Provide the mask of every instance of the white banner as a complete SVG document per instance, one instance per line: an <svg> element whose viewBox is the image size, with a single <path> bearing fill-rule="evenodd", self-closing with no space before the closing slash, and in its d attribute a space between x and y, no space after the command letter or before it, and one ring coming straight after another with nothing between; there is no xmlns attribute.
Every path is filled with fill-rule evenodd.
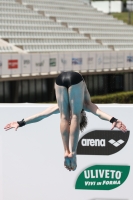
<svg viewBox="0 0 133 200"><path fill-rule="evenodd" d="M46 53L36 54L38 53L30 54L1 54L0 59L0 68L1 76L21 76L28 75L26 76L35 75L44 75L50 73L57 73L63 71L68 71L72 70L77 71L84 71L93 72L98 71L96 72L105 71L112 70L112 71L128 69L133 69L133 51L113 51L109 52L66 52L50 53Z"/></svg>
<svg viewBox="0 0 133 200"><path fill-rule="evenodd" d="M123 69L124 68L125 60L125 54L124 53L126 52L122 52L121 51L117 52L117 69L120 70L118 69Z"/></svg>
<svg viewBox="0 0 133 200"><path fill-rule="evenodd" d="M82 66L83 61L82 54L79 52L73 52L72 55L72 70L75 71L80 71Z"/></svg>
<svg viewBox="0 0 133 200"><path fill-rule="evenodd" d="M117 68L117 52L112 52L110 53L111 59L111 70L116 70Z"/></svg>
<svg viewBox="0 0 133 200"><path fill-rule="evenodd" d="M110 70L111 64L111 59L110 52L103 52L103 65L104 71L109 70Z"/></svg>
<svg viewBox="0 0 133 200"><path fill-rule="evenodd" d="M54 199L61 200L119 200L132 200L132 193L133 161L132 157L133 147L133 130L132 121L133 105L98 105L99 108L105 112L121 120L126 125L128 132L124 133L116 129L111 131L112 124L99 118L91 113L87 113L89 123L84 132L79 134L79 141L80 149L77 149L77 169L70 172L64 168L64 151L60 131L60 118L59 114L52 115L37 123L33 123L20 128L16 131L12 129L6 132L4 131L4 127L7 123L23 119L43 111L51 105L26 104L20 105L11 104L9 105L1 105L0 109L1 117L0 148L0 184L2 185L0 194L1 200L5 200L9 199L14 200L25 199L23 200L38 199L43 199L50 200ZM128 112L128 117L124 114Z"/></svg>
<svg viewBox="0 0 133 200"><path fill-rule="evenodd" d="M40 54L32 54L32 75L39 75L41 71L41 67L44 63L44 60L41 61L40 58Z"/></svg>
<svg viewBox="0 0 133 200"><path fill-rule="evenodd" d="M82 58L82 67L81 68L83 72L85 69L85 71L88 70L88 52L83 52L82 50L81 54Z"/></svg>
<svg viewBox="0 0 133 200"><path fill-rule="evenodd" d="M88 52L88 60L87 58L88 70L92 71L90 70L94 71L96 68L96 52Z"/></svg>
<svg viewBox="0 0 133 200"><path fill-rule="evenodd" d="M2 74L0 75L5 76L6 75L10 76L12 74L11 69L12 71L12 67L11 62L12 64L11 54L3 54L2 57Z"/></svg>
<svg viewBox="0 0 133 200"><path fill-rule="evenodd" d="M96 67L97 71L102 71L103 69L103 65L104 67L103 63L104 61L103 56L103 52L100 52L96 53Z"/></svg>
<svg viewBox="0 0 133 200"><path fill-rule="evenodd" d="M130 69L131 66L131 62L133 62L132 59L131 52L130 51L126 51L125 54L125 61L124 65L125 67L124 68Z"/></svg>
<svg viewBox="0 0 133 200"><path fill-rule="evenodd" d="M32 71L31 68L32 70L32 64L31 55L27 54L25 55L24 53L21 57L21 72L23 75L27 74L28 75L29 74L30 75Z"/></svg>
<svg viewBox="0 0 133 200"><path fill-rule="evenodd" d="M58 72L58 53L50 53L49 56L49 71L52 72Z"/></svg>
<svg viewBox="0 0 133 200"><path fill-rule="evenodd" d="M60 54L59 52L58 60L59 58L58 63L58 65L59 69L58 67L59 72L64 71L65 67L66 69L67 64L67 60L65 58L65 54L66 53L62 52Z"/></svg>
<svg viewBox="0 0 133 200"><path fill-rule="evenodd" d="M47 53L43 54L45 53L41 53L40 56L40 70L42 75L46 73L49 73L49 54Z"/></svg>

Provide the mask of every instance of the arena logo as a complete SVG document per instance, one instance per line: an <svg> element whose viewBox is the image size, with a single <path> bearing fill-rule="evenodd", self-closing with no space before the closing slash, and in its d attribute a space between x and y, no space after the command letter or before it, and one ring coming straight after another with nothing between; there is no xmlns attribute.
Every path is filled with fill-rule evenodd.
<svg viewBox="0 0 133 200"><path fill-rule="evenodd" d="M82 65L82 58L72 58L72 65Z"/></svg>
<svg viewBox="0 0 133 200"><path fill-rule="evenodd" d="M78 177L75 185L75 189L95 190L110 190L118 187L124 183L127 178L129 174L130 168L130 166L112 165L94 165L84 170L81 173Z"/></svg>
<svg viewBox="0 0 133 200"><path fill-rule="evenodd" d="M84 146L105 146L106 144L106 143L105 139L100 139L102 140L98 139L82 139L81 141L81 145Z"/></svg>
<svg viewBox="0 0 133 200"><path fill-rule="evenodd" d="M49 61L49 66L51 67L55 67L56 65L56 58L50 58Z"/></svg>
<svg viewBox="0 0 133 200"><path fill-rule="evenodd" d="M129 133L131 132L127 131L128 132L124 133L121 131L111 130L113 131L107 130L97 130L88 133L81 138L78 143L77 152L78 155L111 155L120 151L126 144L129 138Z"/></svg>
<svg viewBox="0 0 133 200"><path fill-rule="evenodd" d="M18 60L8 60L8 69L17 69L18 67Z"/></svg>

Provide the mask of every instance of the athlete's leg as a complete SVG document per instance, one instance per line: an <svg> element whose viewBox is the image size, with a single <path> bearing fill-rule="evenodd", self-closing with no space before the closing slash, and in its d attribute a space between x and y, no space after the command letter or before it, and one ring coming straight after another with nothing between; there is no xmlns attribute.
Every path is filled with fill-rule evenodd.
<svg viewBox="0 0 133 200"><path fill-rule="evenodd" d="M85 82L84 81L85 86L84 99L84 103L86 104L87 102L87 104L91 102L91 98L88 90Z"/></svg>
<svg viewBox="0 0 133 200"><path fill-rule="evenodd" d="M80 82L80 83L73 85L69 88L69 99L71 110L71 122L70 129L69 144L69 148L71 153L70 154L71 162L71 166L72 170L75 170L77 165L76 162L76 153L78 141L80 129L80 125L81 111L83 107L84 95L85 86L83 81Z"/></svg>
<svg viewBox="0 0 133 200"><path fill-rule="evenodd" d="M64 147L65 155L65 161L64 163L67 168L71 167L70 166L70 162L68 158L67 159L69 152L70 154L69 147L69 132L70 128L69 124L70 118L70 112L69 101L68 92L67 88L63 86L58 86L55 82L55 87L56 97L60 112L60 129L63 143Z"/></svg>

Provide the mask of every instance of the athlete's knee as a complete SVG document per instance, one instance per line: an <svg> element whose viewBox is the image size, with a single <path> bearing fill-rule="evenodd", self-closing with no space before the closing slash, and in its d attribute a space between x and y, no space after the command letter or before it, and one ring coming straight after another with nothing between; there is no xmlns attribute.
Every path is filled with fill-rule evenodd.
<svg viewBox="0 0 133 200"><path fill-rule="evenodd" d="M78 113L76 114L72 114L71 120L73 120L80 121L81 115L82 114Z"/></svg>
<svg viewBox="0 0 133 200"><path fill-rule="evenodd" d="M69 121L70 118L68 114L61 114L60 117L61 120L65 120Z"/></svg>

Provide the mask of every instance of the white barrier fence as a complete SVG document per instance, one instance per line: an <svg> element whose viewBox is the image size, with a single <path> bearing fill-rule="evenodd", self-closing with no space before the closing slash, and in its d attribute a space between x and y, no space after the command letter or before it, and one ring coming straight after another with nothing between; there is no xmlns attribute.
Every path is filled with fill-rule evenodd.
<svg viewBox="0 0 133 200"><path fill-rule="evenodd" d="M26 118L34 114L39 113L51 105L27 104L16 104L4 105L0 105L1 119L0 144L0 200L53 200L118 200L132 200L133 196L132 195L133 160L132 156L133 148L133 128L132 123L133 105L98 105L99 108L105 112L121 120L126 125L128 132L124 133L117 129L110 131L112 124L106 121L100 119L91 113L87 113L89 123L86 129L83 133L80 133L79 142L80 148L78 148L77 163L77 168L75 172L70 172L64 168L64 154L59 124L60 118L59 114L55 114L37 123L27 125L17 130L12 129L8 131L4 131L4 126L9 122L21 120L22 118Z"/></svg>
<svg viewBox="0 0 133 200"><path fill-rule="evenodd" d="M43 75L55 73L60 73L61 71L70 70L85 72L89 72L112 71L131 69L133 69L133 51L125 51L115 52L111 51L113 52L78 52L56 53L50 53L30 54L27 55L23 54L1 54L0 57L0 73L1 77L13 77L26 76Z"/></svg>
<svg viewBox="0 0 133 200"><path fill-rule="evenodd" d="M122 3L122 1L91 1L91 5L98 10L101 11L105 13L116 13L114 12L118 13L121 13L123 8Z"/></svg>

